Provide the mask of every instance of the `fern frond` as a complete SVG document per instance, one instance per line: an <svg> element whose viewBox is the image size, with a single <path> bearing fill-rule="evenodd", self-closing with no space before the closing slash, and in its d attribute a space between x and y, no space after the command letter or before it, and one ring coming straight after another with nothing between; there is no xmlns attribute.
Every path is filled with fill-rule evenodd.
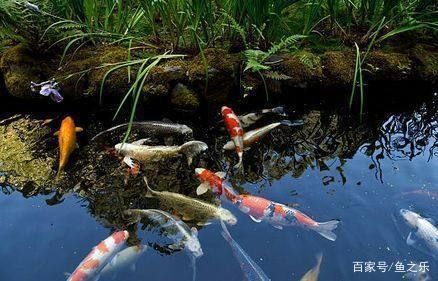
<svg viewBox="0 0 438 281"><path fill-rule="evenodd" d="M269 70L269 71L264 72L264 76L267 78L274 80L280 81L281 80L287 80L291 78L291 77L284 74Z"/></svg>
<svg viewBox="0 0 438 281"><path fill-rule="evenodd" d="M307 36L301 35L293 35L281 40L280 42L273 45L267 52L268 57L272 55L276 54L281 51L281 50L294 45L301 39L305 38Z"/></svg>

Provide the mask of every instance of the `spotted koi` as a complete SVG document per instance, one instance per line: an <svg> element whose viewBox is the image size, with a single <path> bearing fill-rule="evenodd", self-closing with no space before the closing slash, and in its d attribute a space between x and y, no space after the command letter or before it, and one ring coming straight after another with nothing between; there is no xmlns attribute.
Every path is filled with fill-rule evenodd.
<svg viewBox="0 0 438 281"><path fill-rule="evenodd" d="M110 236L98 244L87 256L79 265L66 281L91 281L98 280L100 276L101 271L107 264L122 248L129 235L128 231L119 231L114 233Z"/></svg>
<svg viewBox="0 0 438 281"><path fill-rule="evenodd" d="M334 241L336 240L336 234L332 232L337 226L339 222L338 220L333 220L326 222L317 222L305 214L296 209L287 206L279 203L274 202L264 198L250 195L238 195L234 202L242 212L248 214L254 222L266 221L278 229L283 229L283 226L299 226L316 231L319 234L329 240Z"/></svg>

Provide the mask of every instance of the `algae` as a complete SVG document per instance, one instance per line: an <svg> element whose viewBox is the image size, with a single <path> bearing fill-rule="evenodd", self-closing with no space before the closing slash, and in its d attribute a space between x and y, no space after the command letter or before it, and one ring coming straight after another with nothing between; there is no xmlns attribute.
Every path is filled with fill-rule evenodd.
<svg viewBox="0 0 438 281"><path fill-rule="evenodd" d="M46 185L53 176L53 169L56 159L46 155L37 155L38 144L50 133L50 128L42 126L41 122L25 118L21 118L6 125L0 126L1 133L0 136L0 171L5 173L7 183L19 189L31 184L38 188Z"/></svg>

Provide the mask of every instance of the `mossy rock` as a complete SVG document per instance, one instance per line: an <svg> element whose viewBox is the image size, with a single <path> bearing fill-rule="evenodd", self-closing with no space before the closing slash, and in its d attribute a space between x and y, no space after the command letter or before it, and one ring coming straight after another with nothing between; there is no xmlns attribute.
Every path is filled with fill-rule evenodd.
<svg viewBox="0 0 438 281"><path fill-rule="evenodd" d="M191 90L184 85L180 83L178 83L173 89L171 95L171 104L178 110L190 111L194 111L198 110L200 106L200 102L199 98L194 91Z"/></svg>
<svg viewBox="0 0 438 281"><path fill-rule="evenodd" d="M422 44L418 44L412 49L411 54L412 58L417 62L417 71L420 78L429 81L433 83L438 83L438 48L433 46Z"/></svg>
<svg viewBox="0 0 438 281"><path fill-rule="evenodd" d="M201 53L188 62L187 71L190 80L204 80L208 74L209 79L213 80L218 80L229 79L229 77L234 77L240 63L240 59L239 54L229 54L226 50L220 49L207 49L203 51L203 56ZM205 68L207 63L207 69Z"/></svg>
<svg viewBox="0 0 438 281"><path fill-rule="evenodd" d="M92 97L95 99L99 95L102 81L107 72L111 69L111 66L105 67L101 67L104 65L126 61L128 57L128 52L126 48L116 47L101 46L97 48L85 48L80 50L72 57L67 59L68 63L57 73L57 77L65 77L69 75L77 73L76 75L72 75L69 79L61 81L62 92L64 96L76 100ZM106 78L103 89L102 97L112 99L120 97L128 91L128 72L126 68L123 68L110 73ZM86 70L90 70L83 75L79 73ZM132 69L131 78L136 69Z"/></svg>
<svg viewBox="0 0 438 281"><path fill-rule="evenodd" d="M325 52L321 59L323 69L323 73L326 79L325 80L326 86L333 87L344 87L351 86L352 80L353 82L355 63L355 56L353 52L335 51Z"/></svg>
<svg viewBox="0 0 438 281"><path fill-rule="evenodd" d="M408 79L412 77L413 62L412 61L407 54L400 53L394 52L387 53L382 51L374 51L370 52L364 63L364 69L368 70L364 73L372 80L378 80L382 81L386 80L395 81L399 81Z"/></svg>
<svg viewBox="0 0 438 281"><path fill-rule="evenodd" d="M300 87L304 88L308 87L308 83L313 84L319 82L322 78L322 74L321 59L316 55L306 51L302 51L292 55L284 55L282 65L282 73L290 77L288 80L285 80L285 84L290 87Z"/></svg>
<svg viewBox="0 0 438 281"><path fill-rule="evenodd" d="M13 97L31 99L42 99L43 97L35 93L30 90L30 81L38 82L46 80L48 76L44 75L48 72L48 68L44 60L40 56L36 56L31 49L24 45L20 44L10 48L4 52L0 62L0 67L3 73L5 87L8 93Z"/></svg>

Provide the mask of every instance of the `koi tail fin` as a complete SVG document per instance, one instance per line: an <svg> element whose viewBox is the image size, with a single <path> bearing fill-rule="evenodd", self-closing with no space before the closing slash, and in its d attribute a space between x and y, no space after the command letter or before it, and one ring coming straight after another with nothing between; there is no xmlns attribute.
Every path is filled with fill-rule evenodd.
<svg viewBox="0 0 438 281"><path fill-rule="evenodd" d="M225 240L230 241L234 240L232 238L232 237L225 224L221 219L220 221L222 228L223 232L222 230L221 234Z"/></svg>
<svg viewBox="0 0 438 281"><path fill-rule="evenodd" d="M193 256L191 256L191 261L193 272L192 281L195 281L196 279L196 258Z"/></svg>
<svg viewBox="0 0 438 281"><path fill-rule="evenodd" d="M327 239L333 241L335 241L337 237L333 230L336 229L340 221L338 220L331 220L331 221L320 223L313 227L309 227L313 230L317 232L322 236Z"/></svg>
<svg viewBox="0 0 438 281"><path fill-rule="evenodd" d="M204 151L208 149L208 147L206 143L199 141L190 141L185 143L179 147L180 152L184 154L187 157L188 165L191 165L192 162L194 157Z"/></svg>
<svg viewBox="0 0 438 281"><path fill-rule="evenodd" d="M279 124L292 127L296 126L300 126L304 124L304 121L302 120L292 120L294 121L287 120L283 120L279 122L281 123Z"/></svg>
<svg viewBox="0 0 438 281"><path fill-rule="evenodd" d="M243 168L243 155L239 153L239 161L233 168L237 170L242 170Z"/></svg>
<svg viewBox="0 0 438 281"><path fill-rule="evenodd" d="M57 181L61 178L63 169L61 168L63 167L59 167L56 174L55 179Z"/></svg>

